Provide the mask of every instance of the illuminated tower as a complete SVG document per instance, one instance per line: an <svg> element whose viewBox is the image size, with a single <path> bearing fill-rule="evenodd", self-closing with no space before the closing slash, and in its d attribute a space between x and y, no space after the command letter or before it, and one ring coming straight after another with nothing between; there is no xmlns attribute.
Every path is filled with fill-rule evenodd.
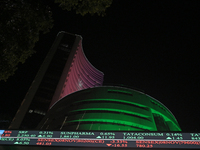
<svg viewBox="0 0 200 150"><path fill-rule="evenodd" d="M12 129L35 129L35 128L44 116L50 107L60 99L69 94L80 90L92 87L101 86L103 82L103 78L104 74L91 65L85 56L82 47L82 37L78 35L71 34L63 32L59 32L51 48L39 70L23 101L14 118L9 128Z"/></svg>
<svg viewBox="0 0 200 150"><path fill-rule="evenodd" d="M160 102L144 93L134 90L122 87L106 86L102 86L104 74L91 65L85 56L82 47L82 40L81 36L60 32L57 37L29 90L9 128L12 129L31 129L46 130L104 130L109 131L113 130L132 131L181 131L181 130L173 114Z"/></svg>
<svg viewBox="0 0 200 150"><path fill-rule="evenodd" d="M111 130L120 131L181 131L177 121L171 112L161 103L155 99L141 92L134 90L122 87L103 86L101 87L96 87L84 90L78 91L67 96L58 101L51 109L47 114L43 120L38 126L38 130L85 130L87 131L92 130L113 131Z"/></svg>

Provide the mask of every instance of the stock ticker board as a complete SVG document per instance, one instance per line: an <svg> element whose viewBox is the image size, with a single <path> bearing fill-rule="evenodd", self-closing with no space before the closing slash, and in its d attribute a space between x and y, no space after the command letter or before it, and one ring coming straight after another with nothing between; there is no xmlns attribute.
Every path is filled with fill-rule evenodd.
<svg viewBox="0 0 200 150"><path fill-rule="evenodd" d="M56 146L61 147L65 146L74 147L99 147L116 148L114 147L123 148L179 148L200 149L200 133L197 133L167 132L122 132L124 131L118 132L110 132L103 131L105 132L81 131L34 131L28 130L30 131L20 130L0 130L0 145L11 145L15 146L19 145L34 146Z"/></svg>

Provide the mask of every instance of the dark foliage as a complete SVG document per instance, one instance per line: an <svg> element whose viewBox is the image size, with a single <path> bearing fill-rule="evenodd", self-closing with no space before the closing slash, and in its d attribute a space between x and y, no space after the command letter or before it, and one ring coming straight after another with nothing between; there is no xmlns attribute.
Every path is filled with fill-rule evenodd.
<svg viewBox="0 0 200 150"><path fill-rule="evenodd" d="M45 4L42 3L45 1L39 0L5 0L0 2L0 34L0 81L2 80L6 81L10 76L14 75L15 72L19 63L24 63L28 57L29 57L35 52L34 48L35 44L39 39L40 33L45 33L49 31L53 26L53 20L51 16L51 12L49 7ZM84 15L88 13L92 15L97 14L101 16L105 15L105 9L111 6L112 0L55 0L56 3L60 3L60 6L64 9L69 10L67 11L75 10L77 14Z"/></svg>
<svg viewBox="0 0 200 150"><path fill-rule="evenodd" d="M39 40L39 34L48 32L53 25L52 21L53 22L49 8L47 7L38 0L6 0L1 2L0 9L0 37L0 79L5 81L12 75L13 75L16 70L19 63L24 63L26 59L32 55L35 51L34 50L35 43Z"/></svg>
<svg viewBox="0 0 200 150"><path fill-rule="evenodd" d="M75 10L77 14L81 14L83 16L89 13L89 14L93 15L94 14L98 14L100 16L104 16L105 14L105 10L112 4L112 0L55 0L56 3L59 3L59 5L62 9L70 11L73 10Z"/></svg>

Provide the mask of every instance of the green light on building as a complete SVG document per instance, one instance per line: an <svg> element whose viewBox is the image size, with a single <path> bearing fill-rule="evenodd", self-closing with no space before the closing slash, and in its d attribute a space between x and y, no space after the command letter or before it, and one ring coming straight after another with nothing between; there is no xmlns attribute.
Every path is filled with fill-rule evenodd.
<svg viewBox="0 0 200 150"><path fill-rule="evenodd" d="M118 87L105 86L101 87L97 87L79 91L71 94L65 97L55 104L49 111L38 127L38 129L43 130L93 130L116 131L181 131L177 121L171 112L161 103L155 99L141 92L126 88Z"/></svg>

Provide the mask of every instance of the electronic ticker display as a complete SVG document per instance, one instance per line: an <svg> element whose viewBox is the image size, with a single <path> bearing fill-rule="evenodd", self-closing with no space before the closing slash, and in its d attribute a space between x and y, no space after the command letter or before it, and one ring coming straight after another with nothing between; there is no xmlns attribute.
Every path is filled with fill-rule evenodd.
<svg viewBox="0 0 200 150"><path fill-rule="evenodd" d="M179 148L200 149L200 133L186 133L176 132L178 133L172 132L133 132L123 131L119 132L105 131L100 132L86 131L34 131L28 130L30 131L20 130L0 130L0 145L10 145L43 146L53 146L86 147L110 147L115 148L113 147L130 148Z"/></svg>

